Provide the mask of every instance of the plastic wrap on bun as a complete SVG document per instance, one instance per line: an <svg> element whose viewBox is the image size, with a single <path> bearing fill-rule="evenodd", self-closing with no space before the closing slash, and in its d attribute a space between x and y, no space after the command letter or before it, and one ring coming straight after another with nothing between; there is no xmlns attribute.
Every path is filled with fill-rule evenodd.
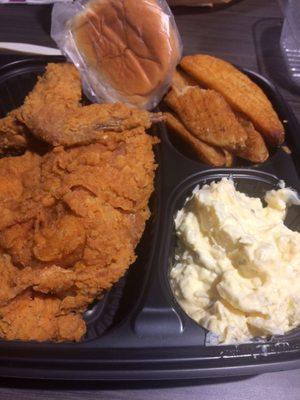
<svg viewBox="0 0 300 400"><path fill-rule="evenodd" d="M171 81L173 72L181 57L181 42L173 16L165 0L91 0L87 2L76 1L72 4L56 4L53 9L51 35L63 52L80 70L85 92L90 100L99 102L103 101L110 102L120 101L133 106L150 109L156 106L166 91Z"/></svg>

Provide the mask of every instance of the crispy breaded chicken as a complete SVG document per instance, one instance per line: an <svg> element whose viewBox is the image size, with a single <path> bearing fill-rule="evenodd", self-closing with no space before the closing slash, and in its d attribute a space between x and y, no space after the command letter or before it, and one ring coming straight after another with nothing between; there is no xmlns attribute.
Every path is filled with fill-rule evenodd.
<svg viewBox="0 0 300 400"><path fill-rule="evenodd" d="M2 211L0 225L0 337L10 339L37 340L79 340L85 332L85 324L81 316L88 304L98 297L123 275L136 258L134 250L142 234L149 215L148 201L152 192L155 166L152 145L156 142L142 127L122 132L107 132L94 144L67 149L58 147L41 157L28 151L24 156L0 159L0 206Z"/></svg>
<svg viewBox="0 0 300 400"><path fill-rule="evenodd" d="M152 146L157 140L144 132L153 121L161 120L161 114L151 114L145 111L131 109L121 104L108 104L84 106L80 104L81 92L79 74L71 64L49 64L33 90L26 98L24 105L1 120L3 148L27 147L27 132L54 145L77 146L72 148L56 147L42 156L29 151L22 156L0 159L0 206L2 211L0 223L0 337L8 339L37 340L80 340L86 329L82 316L87 306L122 276L135 259L134 249L140 238L149 215L148 201L152 191L155 166Z"/></svg>
<svg viewBox="0 0 300 400"><path fill-rule="evenodd" d="M52 145L56 146L60 145L69 146L81 144L88 144L96 141L106 131L114 131L118 132L139 127L149 128L152 123L163 119L162 114L158 113L152 114L146 111L137 109L130 108L121 103L113 104L95 104L84 106L80 105L81 89L79 75L75 67L70 64L48 64L45 74L41 77L32 91L26 98L24 104L21 109L20 119L34 135Z"/></svg>
<svg viewBox="0 0 300 400"><path fill-rule="evenodd" d="M72 64L64 63L56 64L51 62L47 67L44 75L40 77L32 92L25 100L25 104L17 109L13 110L5 117L0 120L0 154L6 153L9 150L21 150L28 148L27 132L32 131L38 137L43 139L43 136L47 136L47 131L59 133L61 121L70 112L80 107L81 91L81 86L79 74L76 68Z"/></svg>
<svg viewBox="0 0 300 400"><path fill-rule="evenodd" d="M33 89L26 97L23 106L13 111L0 121L0 154L6 152L7 149L26 149L28 142L25 133L29 132L38 138L54 146L70 146L95 142L107 131L119 132L140 127L149 128L153 122L158 122L164 119L162 113L150 113L146 111L127 107L122 103L110 104L94 104L87 106L82 106L80 102L81 96L81 86L79 74L75 67L71 64L64 63L54 64L49 63L45 72Z"/></svg>
<svg viewBox="0 0 300 400"><path fill-rule="evenodd" d="M8 113L5 118L0 119L0 154L3 154L10 150L21 150L27 148L27 141L26 136L27 130L25 125L19 121L17 117L20 109L16 109Z"/></svg>
<svg viewBox="0 0 300 400"><path fill-rule="evenodd" d="M34 133L40 138L54 146L62 145L66 147L81 144L89 144L95 142L102 137L105 132L110 131L120 132L140 127L147 129L151 126L153 122L158 122L164 119L162 113L150 113L147 111L136 109L132 109L121 103L113 104L93 104L79 108L71 112L60 120L60 130L51 129L50 127L45 130L41 129L38 134L32 127Z"/></svg>
<svg viewBox="0 0 300 400"><path fill-rule="evenodd" d="M283 143L284 139L284 129L282 124L268 99L262 90L244 74L237 69L231 64L223 60L207 55L199 55L185 56L180 62L180 66L199 83L204 87L215 90L223 95L233 109L247 117L253 124L257 130L263 134L268 143L275 146Z"/></svg>
<svg viewBox="0 0 300 400"><path fill-rule="evenodd" d="M230 151L234 151L241 149L245 146L245 141L247 136L245 131L236 118L233 112L222 96L213 90L204 90L194 86L188 86L181 93L173 89L165 96L164 100L169 107L177 114L185 126L192 134L208 144L219 147L223 147Z"/></svg>
<svg viewBox="0 0 300 400"><path fill-rule="evenodd" d="M68 340L72 340L79 341L86 331L86 326L79 313L62 313L60 308L61 300L54 296L50 295L44 295L41 293L33 293L30 289L22 293L4 306L0 308L1 321L0 324L0 337L10 340L20 339L21 340L30 340L45 341L52 339L57 341Z"/></svg>
<svg viewBox="0 0 300 400"><path fill-rule="evenodd" d="M74 65L66 63L51 63L47 65L45 73L40 77L34 88L26 98L22 107L19 118L27 127L31 131L38 136L45 134L44 131L59 131L61 127L61 120L67 117L71 112L80 107L81 91L81 85L79 73Z"/></svg>

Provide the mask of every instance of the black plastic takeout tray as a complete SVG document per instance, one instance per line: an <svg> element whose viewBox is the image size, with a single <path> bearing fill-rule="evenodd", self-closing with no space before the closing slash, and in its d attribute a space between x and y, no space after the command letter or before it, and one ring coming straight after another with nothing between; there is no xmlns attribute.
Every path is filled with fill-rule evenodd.
<svg viewBox="0 0 300 400"><path fill-rule="evenodd" d="M292 151L291 156L281 149L275 151L267 162L261 165L238 164L233 168L215 169L202 164L183 152L181 146L172 139L163 125L155 128L151 133L159 136L161 140L155 151L159 167L156 175L155 190L150 203L152 216L137 250L138 258L127 274L100 300L91 306L85 315L88 328L86 336L80 343L45 343L14 341L0 341L0 375L11 377L80 380L173 380L262 373L269 371L300 367L300 330L296 330L284 336L272 338L268 341L222 346L205 345L206 331L189 318L180 308L174 299L170 288L168 276L175 246L173 218L176 212L184 203L185 199L196 185L230 176L237 182L238 188L253 196L263 196L265 191L278 186L279 180L284 180L288 186L300 191L299 168L298 162L300 153L299 127L295 118L271 83L256 73L244 70L266 93L285 125L287 134L287 144ZM62 62L62 58L52 57L34 58L18 57L0 68L0 117L21 104L48 62ZM300 229L299 213L292 210L287 219L287 224L294 229Z"/></svg>

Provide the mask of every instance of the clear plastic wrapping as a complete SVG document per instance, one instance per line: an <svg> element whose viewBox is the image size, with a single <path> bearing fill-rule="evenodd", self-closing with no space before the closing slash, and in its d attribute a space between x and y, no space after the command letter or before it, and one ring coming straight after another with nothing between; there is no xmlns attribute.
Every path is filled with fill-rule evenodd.
<svg viewBox="0 0 300 400"><path fill-rule="evenodd" d="M285 9L285 18L281 35L281 38L280 42L282 51L286 64L290 79L297 85L300 86L300 4L299 0L290 0L285 2L285 4L281 3Z"/></svg>
<svg viewBox="0 0 300 400"><path fill-rule="evenodd" d="M174 70L181 57L182 49L180 37L172 14L165 0L76 0L71 4L55 4L53 8L52 19L51 35L61 50L80 70L85 94L93 102L113 102L120 101L126 104L148 109L154 108L159 102L170 84Z"/></svg>

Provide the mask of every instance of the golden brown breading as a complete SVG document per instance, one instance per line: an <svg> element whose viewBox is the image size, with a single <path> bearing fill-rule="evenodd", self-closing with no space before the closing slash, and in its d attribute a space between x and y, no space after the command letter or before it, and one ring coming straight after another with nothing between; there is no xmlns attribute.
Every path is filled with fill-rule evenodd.
<svg viewBox="0 0 300 400"><path fill-rule="evenodd" d="M238 156L247 160L251 161L255 163L261 163L267 160L269 156L269 152L262 136L254 127L252 123L248 120L241 116L237 116L240 123L244 128L247 133L246 145L245 148L237 152Z"/></svg>
<svg viewBox="0 0 300 400"><path fill-rule="evenodd" d="M79 76L74 66L66 64L50 64L31 93L27 97L23 106L11 113L2 123L6 130L5 135L16 138L18 133L28 128L34 134L52 144L78 145L70 149L57 147L43 156L29 152L19 157L8 157L0 160L0 206L2 211L0 223L0 336L7 339L40 340L80 340L86 329L82 314L88 305L122 276L135 259L134 249L144 230L145 222L149 216L148 201L152 191L155 166L152 145L158 141L145 133L144 127L149 127L153 121L162 120L162 115L132 109L120 104L81 106L80 102L81 93ZM95 142L84 147L77 144Z"/></svg>
<svg viewBox="0 0 300 400"><path fill-rule="evenodd" d="M9 150L21 150L27 148L27 141L26 136L27 130L24 124L23 124L16 118L19 114L20 109L16 109L8 113L5 118L0 119L0 154L4 154Z"/></svg>
<svg viewBox="0 0 300 400"><path fill-rule="evenodd" d="M68 340L79 341L86 331L85 323L79 314L66 313L62 313L60 305L61 301L53 296L49 296L34 293L29 290L16 297L9 303L0 309L0 337L10 340L20 339L25 340L45 341L51 339L57 341Z"/></svg>
<svg viewBox="0 0 300 400"><path fill-rule="evenodd" d="M55 64L51 63L47 65L45 74L39 79L32 92L27 96L23 105L9 113L6 117L0 120L0 154L5 152L10 149L19 150L28 148L28 141L26 135L30 132L42 139L52 132L58 133L60 129L61 120L65 118L67 114L80 107L81 91L81 86L79 74L74 65L65 63Z"/></svg>
<svg viewBox="0 0 300 400"><path fill-rule="evenodd" d="M61 121L65 119L71 112L80 107L81 91L81 85L79 73L74 65L66 63L51 63L47 65L46 70L42 77L39 77L38 81L34 88L26 98L18 116L19 120L24 123L33 134L44 139L54 131L57 135L61 128Z"/></svg>
<svg viewBox="0 0 300 400"><path fill-rule="evenodd" d="M148 111L130 108L120 102L113 104L94 104L79 108L69 114L67 118L60 119L60 131L53 130L51 133L50 130L42 132L38 135L45 141L55 146L61 145L65 146L69 146L81 144L88 144L96 141L103 136L104 132L111 131L120 132L126 130L133 129L138 127L149 128L153 122L161 121L164 119L162 113L149 113Z"/></svg>
<svg viewBox="0 0 300 400"><path fill-rule="evenodd" d="M233 109L245 115L264 136L267 141L272 145L279 145L283 143L284 139L284 128L270 102L262 90L244 74L238 70L231 64L223 60L207 55L194 55L185 57L180 61L180 66L190 75L202 85L207 88L215 90L223 95Z"/></svg>
<svg viewBox="0 0 300 400"><path fill-rule="evenodd" d="M48 64L45 74L41 77L30 94L26 98L24 104L21 109L21 114L20 119L35 136L54 146L62 145L67 146L82 144L88 144L96 141L108 130L118 132L139 127L149 128L153 122L157 122L164 119L161 113L152 114L146 111L137 109L130 108L121 103L111 104L94 104L87 106L81 106L79 102L81 97L81 89L79 75L74 66L70 64Z"/></svg>
<svg viewBox="0 0 300 400"><path fill-rule="evenodd" d="M166 96L164 100L169 107L176 113L189 131L195 136L205 142L212 145L224 148L231 151L236 151L244 147L247 135L237 120L234 114L222 96L216 92L211 90L204 90L197 87L187 87L183 92L179 93L172 89Z"/></svg>
<svg viewBox="0 0 300 400"><path fill-rule="evenodd" d="M143 127L118 133L109 131L94 144L67 149L58 147L41 157L30 153L17 157L0 159L0 206L3 214L0 223L0 277L1 281L0 302L0 336L8 339L63 340L79 340L86 330L81 316L88 304L98 297L122 276L135 259L134 249L144 230L145 222L149 216L148 201L152 192L155 166L152 145L157 141L145 133Z"/></svg>
<svg viewBox="0 0 300 400"><path fill-rule="evenodd" d="M36 212L36 207L38 203L34 201L32 204L34 205L33 210L26 194L37 184L40 178L40 157L32 153L28 153L23 156L17 157L8 157L0 159L0 205L1 209L0 230L10 227L14 223L28 219L29 220L32 214Z"/></svg>
<svg viewBox="0 0 300 400"><path fill-rule="evenodd" d="M222 150L215 147L211 146L192 135L176 117L170 113L166 113L166 123L170 129L170 133L173 133L179 136L189 147L198 158L201 161L210 165L215 166L221 166L225 165L226 161Z"/></svg>

